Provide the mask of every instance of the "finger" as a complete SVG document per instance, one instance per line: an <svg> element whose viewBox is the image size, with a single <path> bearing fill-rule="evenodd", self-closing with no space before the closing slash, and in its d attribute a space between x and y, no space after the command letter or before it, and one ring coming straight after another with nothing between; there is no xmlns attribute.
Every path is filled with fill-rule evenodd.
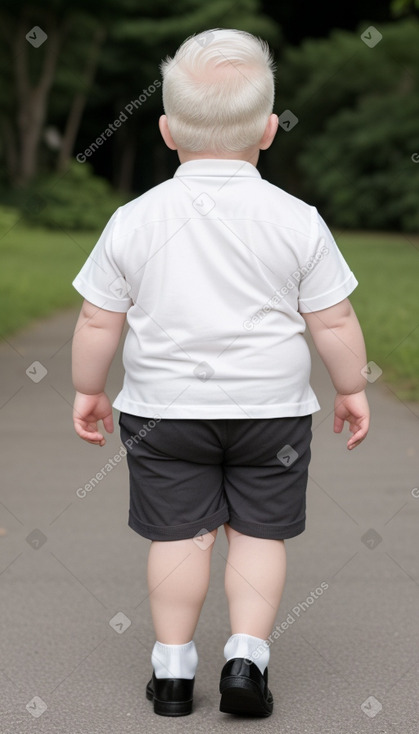
<svg viewBox="0 0 419 734"><path fill-rule="evenodd" d="M89 443L96 444L104 445L105 440L103 436L98 432L94 433L94 434L87 432L83 433L78 433L79 437Z"/></svg>
<svg viewBox="0 0 419 734"><path fill-rule="evenodd" d="M103 419L103 423L104 427L108 433L113 433L114 429L113 416L111 412L110 414L104 417Z"/></svg>
<svg viewBox="0 0 419 734"><path fill-rule="evenodd" d="M106 442L106 439L102 438L102 440L90 440L86 439L87 442L93 445L95 445L104 446Z"/></svg>
<svg viewBox="0 0 419 734"><path fill-rule="evenodd" d="M341 433L343 429L344 424L344 420L338 416L336 415L335 414L334 421L334 425L333 429L335 433Z"/></svg>
<svg viewBox="0 0 419 734"><path fill-rule="evenodd" d="M363 441L367 434L368 430L368 425L361 425L358 429L348 441L347 444L348 449L352 449L359 445Z"/></svg>
<svg viewBox="0 0 419 734"><path fill-rule="evenodd" d="M82 440L84 440L88 443L93 445L97 445L104 446L106 442L106 439L102 438L94 439L85 438Z"/></svg>
<svg viewBox="0 0 419 734"><path fill-rule="evenodd" d="M350 441L349 440L347 446L348 450L352 450L358 446L362 441L363 439L359 440L354 443L350 443L352 442Z"/></svg>
<svg viewBox="0 0 419 734"><path fill-rule="evenodd" d="M79 437L91 443L99 443L104 441L104 436L98 431L86 430L78 421L74 421L74 427L76 432Z"/></svg>
<svg viewBox="0 0 419 734"><path fill-rule="evenodd" d="M106 442L106 440L103 436L101 437L100 438L101 434L98 434L99 438L95 439L88 438L84 438L82 437L85 441L93 445L97 445L104 446Z"/></svg>

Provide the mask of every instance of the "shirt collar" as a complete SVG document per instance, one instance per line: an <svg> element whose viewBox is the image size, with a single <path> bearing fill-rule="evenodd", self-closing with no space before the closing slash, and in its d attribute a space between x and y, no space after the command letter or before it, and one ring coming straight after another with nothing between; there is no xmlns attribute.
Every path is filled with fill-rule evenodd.
<svg viewBox="0 0 419 734"><path fill-rule="evenodd" d="M179 166L175 172L174 177L192 177L201 176L234 177L250 177L261 178L261 175L256 167L252 164L246 161L233 159L196 159L184 163Z"/></svg>

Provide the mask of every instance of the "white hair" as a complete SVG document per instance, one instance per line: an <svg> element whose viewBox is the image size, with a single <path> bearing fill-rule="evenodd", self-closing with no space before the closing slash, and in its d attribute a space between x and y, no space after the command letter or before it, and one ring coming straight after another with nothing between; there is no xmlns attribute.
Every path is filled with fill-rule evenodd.
<svg viewBox="0 0 419 734"><path fill-rule="evenodd" d="M172 137L178 147L191 152L203 151L216 153L242 151L258 143L262 138L269 116L272 112L274 99L274 63L267 43L247 32L231 29L212 29L185 39L173 58L167 57L161 64L163 80L163 105Z"/></svg>

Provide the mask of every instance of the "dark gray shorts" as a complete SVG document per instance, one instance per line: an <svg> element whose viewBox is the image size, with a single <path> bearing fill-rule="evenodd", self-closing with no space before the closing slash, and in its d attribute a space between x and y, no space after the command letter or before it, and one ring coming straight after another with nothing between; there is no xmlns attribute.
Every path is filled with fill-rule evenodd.
<svg viewBox="0 0 419 734"><path fill-rule="evenodd" d="M310 453L312 416L263 419L154 419L121 413L119 421L122 440L126 448L130 480L130 507L128 524L134 531L151 540L177 540L196 537L227 522L235 530L250 536L272 539L287 539L302 533L305 529L306 491Z"/></svg>

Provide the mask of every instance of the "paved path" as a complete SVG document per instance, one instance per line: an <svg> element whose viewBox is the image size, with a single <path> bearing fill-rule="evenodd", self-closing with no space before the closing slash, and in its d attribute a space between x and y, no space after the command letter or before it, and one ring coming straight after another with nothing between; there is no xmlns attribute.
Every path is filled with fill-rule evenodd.
<svg viewBox="0 0 419 734"><path fill-rule="evenodd" d="M125 460L118 464L82 499L75 494L121 449L117 430L104 449L82 443L73 432L70 412L73 398L70 370L70 348L76 313L63 312L14 337L0 347L2 377L0 387L2 465L0 519L0 591L1 595L0 734L130 734L136 732L189 732L196 734L228 731L305 734L409 734L418 731L419 574L418 569L418 540L419 492L411 491L419 485L419 406L402 404L380 380L368 386L373 418L369 439L352 453L346 450L344 437L332 433L332 388L322 363L314 359L312 382L323 408L314 418L313 455L308 492L307 530L288 542L288 578L277 622L279 630L272 645L269 675L275 702L273 715L267 720L241 720L219 712L218 684L225 642L230 633L223 584L227 543L221 527L214 549L211 585L195 638L200 659L195 688L195 712L187 718L167 719L154 715L143 691L151 673L150 656L154 638L148 604L145 574L149 543L127 527L128 484ZM116 395L123 371L116 360L110 376L109 394ZM121 627L121 612L132 622L128 628ZM117 614L115 629L109 623Z"/></svg>

